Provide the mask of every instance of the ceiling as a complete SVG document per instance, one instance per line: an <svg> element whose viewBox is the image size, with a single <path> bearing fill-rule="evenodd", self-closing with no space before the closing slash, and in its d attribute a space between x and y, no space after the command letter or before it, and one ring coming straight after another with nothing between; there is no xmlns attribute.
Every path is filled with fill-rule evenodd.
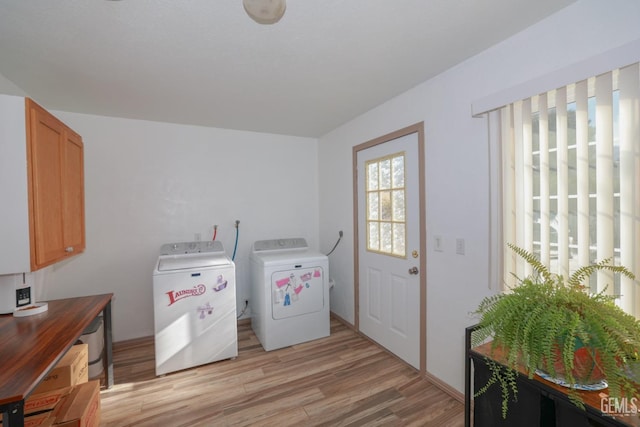
<svg viewBox="0 0 640 427"><path fill-rule="evenodd" d="M81 113L311 137L318 137L378 105L499 42L576 1L565 0L288 0L285 16L275 25L259 25L245 14L241 0L1 0L0 5L0 73L48 109Z"/></svg>

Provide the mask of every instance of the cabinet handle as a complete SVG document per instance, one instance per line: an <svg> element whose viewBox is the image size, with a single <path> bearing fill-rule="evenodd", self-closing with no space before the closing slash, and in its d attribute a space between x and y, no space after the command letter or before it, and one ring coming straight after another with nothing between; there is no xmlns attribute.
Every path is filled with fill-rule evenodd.
<svg viewBox="0 0 640 427"><path fill-rule="evenodd" d="M65 252L70 253L74 251L74 248L71 246L65 248Z"/></svg>

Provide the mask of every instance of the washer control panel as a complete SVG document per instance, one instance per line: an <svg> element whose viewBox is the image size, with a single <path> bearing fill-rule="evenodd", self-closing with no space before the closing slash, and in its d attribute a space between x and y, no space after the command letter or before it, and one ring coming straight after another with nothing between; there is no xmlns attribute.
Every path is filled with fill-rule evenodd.
<svg viewBox="0 0 640 427"><path fill-rule="evenodd" d="M195 242L189 242L171 243L162 245L160 253L162 255L175 255L184 254L225 252L221 241L197 241Z"/></svg>

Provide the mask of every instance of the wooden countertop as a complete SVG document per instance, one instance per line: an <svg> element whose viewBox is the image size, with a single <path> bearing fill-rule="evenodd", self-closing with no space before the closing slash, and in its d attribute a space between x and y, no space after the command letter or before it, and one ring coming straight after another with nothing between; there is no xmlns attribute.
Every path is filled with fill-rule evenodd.
<svg viewBox="0 0 640 427"><path fill-rule="evenodd" d="M601 414L601 400L609 397L608 389L597 391L578 391L579 395L587 407L587 410ZM503 363L506 359L503 348L498 347L491 349L493 343L489 342L470 349L471 353L480 356L486 356L498 362ZM623 415L612 417L627 425L635 427L640 427L640 394L635 397L634 403L637 407L638 413L634 415ZM561 386L535 375L531 381L535 381L540 386L557 395L567 396L567 388ZM523 376L527 377L528 375L524 369L518 369Z"/></svg>
<svg viewBox="0 0 640 427"><path fill-rule="evenodd" d="M0 405L27 399L29 395L66 352L76 341L90 324L102 311L112 298L113 294L104 294L91 296L48 301L48 311L35 315L23 317L14 317L10 314L0 316L0 393Z"/></svg>

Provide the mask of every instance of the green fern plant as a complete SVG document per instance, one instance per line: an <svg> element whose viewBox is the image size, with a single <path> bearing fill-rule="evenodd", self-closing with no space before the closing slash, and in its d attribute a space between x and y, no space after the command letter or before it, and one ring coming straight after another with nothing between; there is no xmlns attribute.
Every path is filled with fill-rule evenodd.
<svg viewBox="0 0 640 427"><path fill-rule="evenodd" d="M613 265L607 260L579 268L568 279L550 272L535 255L521 248L507 245L526 261L533 268L533 275L523 279L518 278L519 284L509 292L487 297L482 300L475 313L480 319L472 338L472 345L476 346L491 338L493 349L500 347L507 350L503 369L492 369L491 383L499 383L502 389L504 418L509 398L515 399L517 391L512 385L514 373L520 366L531 379L539 369L554 377L560 377L568 384L592 384L602 379L607 380L610 396L617 397L635 395L639 386L629 377L627 363L639 362L640 340L640 322L614 304L615 297L602 293L590 294L582 283L595 271L604 270L636 279L626 267ZM585 407L574 387L570 387L567 394L578 407ZM481 394L488 387L480 387ZM576 351L580 352L580 358L576 358Z"/></svg>

